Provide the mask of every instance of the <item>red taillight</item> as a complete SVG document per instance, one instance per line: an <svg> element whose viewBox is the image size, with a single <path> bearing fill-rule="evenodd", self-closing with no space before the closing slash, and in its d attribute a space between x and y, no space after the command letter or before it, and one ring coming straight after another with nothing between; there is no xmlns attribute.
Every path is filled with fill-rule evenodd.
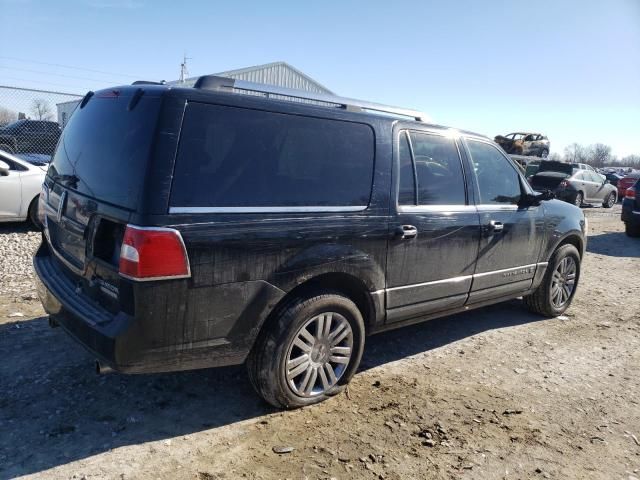
<svg viewBox="0 0 640 480"><path fill-rule="evenodd" d="M560 188L566 188L570 185L569 184L566 180L562 180L559 185Z"/></svg>
<svg viewBox="0 0 640 480"><path fill-rule="evenodd" d="M119 266L120 275L136 280L154 280L168 278L182 278L190 276L189 262L183 240L179 231L170 228L142 227L127 225L123 238L120 255Z"/></svg>
<svg viewBox="0 0 640 480"><path fill-rule="evenodd" d="M625 192L625 198L631 199L635 199L636 192L634 187L629 187L631 188L627 188Z"/></svg>

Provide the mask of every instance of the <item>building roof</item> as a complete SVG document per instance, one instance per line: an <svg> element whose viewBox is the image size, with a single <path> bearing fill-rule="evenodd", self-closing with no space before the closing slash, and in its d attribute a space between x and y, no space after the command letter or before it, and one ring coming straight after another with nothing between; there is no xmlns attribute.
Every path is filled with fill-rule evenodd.
<svg viewBox="0 0 640 480"><path fill-rule="evenodd" d="M226 71L213 74L213 75L242 80L275 85L302 90L310 91L327 94L333 94L333 92L318 82L294 67L282 61L279 61L266 64ZM176 85L193 86L199 77L188 77L182 85L179 81L166 82L171 85Z"/></svg>

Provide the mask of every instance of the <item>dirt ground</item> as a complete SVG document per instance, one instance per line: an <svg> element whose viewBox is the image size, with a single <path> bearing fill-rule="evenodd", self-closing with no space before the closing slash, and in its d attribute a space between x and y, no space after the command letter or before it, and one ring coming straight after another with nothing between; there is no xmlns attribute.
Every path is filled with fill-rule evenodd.
<svg viewBox="0 0 640 480"><path fill-rule="evenodd" d="M346 393L315 407L281 413L266 406L253 392L242 367L158 375L131 376L94 374L92 358L60 329L50 329L37 301L24 288L0 294L0 478L145 479L325 478L400 479L412 478L477 479L557 478L640 479L640 241L624 236L618 206L614 210L588 209L590 236L580 285L574 303L564 317L548 319L525 312L519 300L410 327L368 338L361 369ZM31 236L25 229L3 225L0 235ZM274 454L273 447L293 447L291 453Z"/></svg>

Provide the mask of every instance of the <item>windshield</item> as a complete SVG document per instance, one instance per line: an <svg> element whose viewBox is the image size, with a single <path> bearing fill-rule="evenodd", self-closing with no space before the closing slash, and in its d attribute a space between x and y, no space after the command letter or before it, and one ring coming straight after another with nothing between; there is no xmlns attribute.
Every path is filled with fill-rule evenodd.
<svg viewBox="0 0 640 480"><path fill-rule="evenodd" d="M145 93L132 110L128 108L133 91L129 90L123 93L99 92L92 96L83 108L77 108L64 130L48 174L56 181L83 194L116 205L131 209L135 207L145 173L160 105L160 98Z"/></svg>

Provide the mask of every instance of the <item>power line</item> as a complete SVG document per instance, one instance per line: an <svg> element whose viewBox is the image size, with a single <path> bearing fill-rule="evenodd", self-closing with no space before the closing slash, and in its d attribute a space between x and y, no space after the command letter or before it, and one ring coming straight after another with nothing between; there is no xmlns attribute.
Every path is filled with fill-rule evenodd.
<svg viewBox="0 0 640 480"><path fill-rule="evenodd" d="M113 75L138 79L139 78L143 78L143 76L134 75L117 73L91 69L60 64L54 63L45 62L23 59L16 57L4 56L0 56L0 59L4 59L17 61L27 63L32 63L37 64L57 67L70 69L81 70L90 72L102 74Z"/></svg>
<svg viewBox="0 0 640 480"><path fill-rule="evenodd" d="M85 92L90 90L89 88L76 86L71 86L67 84L62 84L53 82L49 82L22 78L18 77L6 76L3 75L3 80L6 79L23 82L27 82L31 84L39 84L57 86L55 87L73 88ZM63 92L58 93L64 93L67 95L77 95L82 96L82 94ZM19 86L15 88L20 88Z"/></svg>
<svg viewBox="0 0 640 480"><path fill-rule="evenodd" d="M35 73L60 77L82 80L103 83L107 82L122 83L118 80L111 80L90 78L84 77L74 76L56 73L49 72L38 70L27 69L23 68L0 65L0 68L4 69L13 70L17 70L31 73Z"/></svg>

